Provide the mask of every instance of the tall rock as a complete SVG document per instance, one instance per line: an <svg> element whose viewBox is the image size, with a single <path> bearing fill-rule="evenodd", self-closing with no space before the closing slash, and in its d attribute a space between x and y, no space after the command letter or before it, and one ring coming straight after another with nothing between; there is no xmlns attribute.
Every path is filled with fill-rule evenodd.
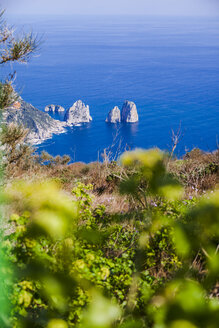
<svg viewBox="0 0 219 328"><path fill-rule="evenodd" d="M86 123L92 121L92 116L91 118L89 108L88 104L87 106L80 100L79 100L75 102L72 107L71 107L66 111L64 119L68 125L76 124L81 123Z"/></svg>
<svg viewBox="0 0 219 328"><path fill-rule="evenodd" d="M64 107L63 107L59 105L55 105L51 104L52 105L47 105L45 108L45 112L63 112L65 111Z"/></svg>
<svg viewBox="0 0 219 328"><path fill-rule="evenodd" d="M104 121L111 123L117 123L121 122L121 115L120 110L116 105L108 114L106 120Z"/></svg>
<svg viewBox="0 0 219 328"><path fill-rule="evenodd" d="M15 102L12 106L8 107L3 113L3 121L7 124L14 123L20 125L22 125L29 130L25 141L32 144L38 144L42 142L47 139L51 138L53 134L58 134L62 133L66 131L65 129L66 123L58 120L55 120L49 116L49 114L43 112L26 102L20 97L19 100Z"/></svg>
<svg viewBox="0 0 219 328"><path fill-rule="evenodd" d="M129 101L125 101L122 108L121 119L122 123L123 122L131 123L138 122L139 119L138 116L137 108L134 102Z"/></svg>

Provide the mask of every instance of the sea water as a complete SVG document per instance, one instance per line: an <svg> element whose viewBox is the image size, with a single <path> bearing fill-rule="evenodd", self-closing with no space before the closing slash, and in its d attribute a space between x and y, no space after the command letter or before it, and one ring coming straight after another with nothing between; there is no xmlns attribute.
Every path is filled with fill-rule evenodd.
<svg viewBox="0 0 219 328"><path fill-rule="evenodd" d="M181 156L195 147L208 151L216 149L219 130L219 18L195 17L185 18L171 17L91 16L25 16L23 17L9 17L10 22L18 27L18 31L32 29L41 40L38 52L28 65L15 65L17 76L15 83L23 98L42 111L47 104L56 104L69 108L76 100L80 99L90 106L90 112L93 119L91 123L69 128L65 134L57 135L38 146L38 151L46 150L53 155L69 154L73 161L89 162L101 159L101 155L106 148L112 159L125 149L158 147L164 150L170 150L172 130L176 132L181 125L181 136L175 155ZM116 106L122 107L124 100L135 101L139 114L139 122L131 124L106 124L105 119L109 110ZM57 119L63 119L63 113L50 115ZM4 74L3 68L0 74Z"/></svg>

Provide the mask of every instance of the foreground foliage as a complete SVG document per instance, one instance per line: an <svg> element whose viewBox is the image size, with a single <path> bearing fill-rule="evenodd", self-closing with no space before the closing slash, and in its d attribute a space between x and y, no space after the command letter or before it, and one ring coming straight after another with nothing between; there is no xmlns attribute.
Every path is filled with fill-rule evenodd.
<svg viewBox="0 0 219 328"><path fill-rule="evenodd" d="M157 149L146 151L140 150L125 153L121 158L121 165L126 168L127 173L120 184L120 191L138 204L131 212L108 214L104 206L93 207L92 185L79 182L72 191L72 198L68 197L54 182L28 184L23 182L12 186L8 194L9 200L13 205L15 214L10 218L15 230L4 239L4 251L10 259L11 266L7 273L14 272L12 283L8 282L12 307L10 321L5 323L5 327L40 327L56 328L79 327L130 327L176 328L218 327L219 317L219 302L214 296L210 297L213 288L217 282L219 273L219 255L218 251L219 229L219 192L210 193L201 198L186 199L183 193L183 189L174 176L166 171L166 155Z"/></svg>
<svg viewBox="0 0 219 328"><path fill-rule="evenodd" d="M8 25L4 18L4 11L0 10L0 68L7 65L15 62L18 63L27 63L35 52L39 45L39 42L36 37L32 33L24 34L19 35L15 33L14 27ZM15 92L12 84L15 76L15 72L11 72L5 79L0 81L0 110L3 110L17 100L18 96Z"/></svg>

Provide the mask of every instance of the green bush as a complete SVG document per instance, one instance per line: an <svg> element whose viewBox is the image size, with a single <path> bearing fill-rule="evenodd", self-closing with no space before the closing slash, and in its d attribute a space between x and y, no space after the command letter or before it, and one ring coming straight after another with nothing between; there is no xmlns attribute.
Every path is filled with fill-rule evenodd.
<svg viewBox="0 0 219 328"><path fill-rule="evenodd" d="M12 309L9 327L57 328L78 327L94 327L105 328L109 327L198 328L217 328L219 320L219 301L215 298L210 298L211 291L218 279L219 271L218 237L219 225L219 191L208 195L201 199L184 199L182 188L176 180L166 172L165 155L158 150L142 151L124 153L120 162L127 167L129 173L121 184L121 191L130 195L142 205L128 213L109 215L103 206L93 207L92 185L85 185L79 182L72 191L72 199L63 193L54 183L29 184L21 183L12 187L9 194L16 213L11 218L15 231L6 237L3 245L12 265L13 282L9 284Z"/></svg>

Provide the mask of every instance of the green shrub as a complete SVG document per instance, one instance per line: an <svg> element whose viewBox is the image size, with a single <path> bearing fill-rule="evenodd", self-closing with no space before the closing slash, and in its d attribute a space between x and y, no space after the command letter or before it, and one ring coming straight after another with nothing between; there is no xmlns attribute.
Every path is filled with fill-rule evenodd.
<svg viewBox="0 0 219 328"><path fill-rule="evenodd" d="M11 288L10 299L13 306L9 327L57 328L78 327L108 328L112 327L195 328L217 328L219 320L219 301L209 297L211 291L219 277L218 233L219 229L219 192L212 193L199 200L194 198L189 200L181 199L183 189L176 180L165 171L165 155L158 150L142 151L124 153L121 162L129 168L129 174L120 187L122 192L130 194L137 201L146 199L145 205L125 214L108 215L103 205L93 208L92 185L77 184L72 192L73 200L63 193L54 183L30 184L23 183L11 188L10 196L17 213L10 218L14 225L14 233L5 237L4 248L14 266L14 282L8 286Z"/></svg>

